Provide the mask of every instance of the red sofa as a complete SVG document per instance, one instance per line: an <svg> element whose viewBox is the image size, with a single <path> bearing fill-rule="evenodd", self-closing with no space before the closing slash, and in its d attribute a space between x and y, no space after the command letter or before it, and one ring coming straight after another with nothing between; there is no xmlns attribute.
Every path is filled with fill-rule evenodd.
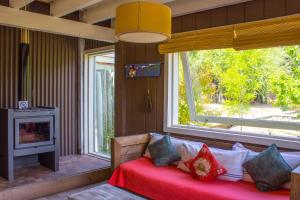
<svg viewBox="0 0 300 200"><path fill-rule="evenodd" d="M268 199L273 200L286 200L290 199L290 194L289 190L282 190L270 192L259 192L253 183L249 183L241 181L239 182L233 182L217 180L209 182L201 182L192 178L190 174L184 172L176 168L176 166L160 167L155 166L149 158L141 158L121 164L114 172L112 176L108 182L114 186L120 187L152 199L161 200L187 200L185 199L194 200L198 199L209 200L264 200Z"/></svg>
<svg viewBox="0 0 300 200"><path fill-rule="evenodd" d="M216 180L209 182L203 182L193 179L190 174L184 172L174 166L160 167L155 166L149 158L142 157L150 139L149 133L131 136L119 137L112 139L112 168L115 169L112 176L108 181L111 185L123 188L151 199L160 200L219 200L289 200L300 200L300 166L292 172L291 183L291 190L287 190L283 189L278 191L266 192L261 192L256 189L255 184L241 181L235 182ZM214 142L201 138L202 141L212 146L221 148L228 144L217 143L220 145L214 145Z"/></svg>

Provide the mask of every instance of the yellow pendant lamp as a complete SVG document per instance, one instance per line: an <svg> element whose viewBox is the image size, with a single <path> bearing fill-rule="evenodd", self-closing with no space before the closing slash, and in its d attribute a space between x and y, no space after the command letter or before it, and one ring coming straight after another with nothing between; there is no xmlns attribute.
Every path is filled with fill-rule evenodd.
<svg viewBox="0 0 300 200"><path fill-rule="evenodd" d="M117 39L122 41L136 43L156 43L161 42L167 40L171 38L171 9L167 6L163 4L156 3L144 1L133 2L124 4L118 7L116 11L115 31Z"/></svg>

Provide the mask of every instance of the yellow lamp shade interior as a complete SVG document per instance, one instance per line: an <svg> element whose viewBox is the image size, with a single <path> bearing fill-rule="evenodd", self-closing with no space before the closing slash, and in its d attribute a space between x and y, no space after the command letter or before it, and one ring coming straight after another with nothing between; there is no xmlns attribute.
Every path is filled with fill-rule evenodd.
<svg viewBox="0 0 300 200"><path fill-rule="evenodd" d="M169 7L165 5L161 4L143 1L139 1L121 5L117 9L116 14L115 31L117 39L128 42L141 43L152 43L161 42L170 39L171 35L171 11Z"/></svg>

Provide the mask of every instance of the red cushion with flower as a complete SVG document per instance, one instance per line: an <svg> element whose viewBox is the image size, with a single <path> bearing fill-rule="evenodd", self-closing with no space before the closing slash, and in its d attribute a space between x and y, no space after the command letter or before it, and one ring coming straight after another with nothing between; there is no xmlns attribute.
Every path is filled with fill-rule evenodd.
<svg viewBox="0 0 300 200"><path fill-rule="evenodd" d="M211 152L206 144L204 144L200 151L198 153L196 157L184 163L191 171L191 175L192 173L193 177L198 179L202 181L209 181L215 179L216 177L224 174L228 171L220 164L219 163Z"/></svg>

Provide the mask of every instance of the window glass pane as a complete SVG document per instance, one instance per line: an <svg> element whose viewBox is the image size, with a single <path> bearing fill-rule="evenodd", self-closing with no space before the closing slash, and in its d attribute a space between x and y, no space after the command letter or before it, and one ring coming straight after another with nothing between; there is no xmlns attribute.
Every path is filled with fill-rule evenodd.
<svg viewBox="0 0 300 200"><path fill-rule="evenodd" d="M110 140L114 134L114 52L109 52L95 56L94 86L94 139L94 152L109 156L111 151L110 144Z"/></svg>
<svg viewBox="0 0 300 200"><path fill-rule="evenodd" d="M192 95L194 102L195 114L198 116L206 116L239 119L261 120L300 123L300 46L289 46L287 47L281 47L240 51L236 51L232 49L209 50L203 51L195 51L187 53L187 61L190 72L190 80L192 84ZM188 83L184 75L184 67L186 67L183 56L179 57L179 91L178 118L179 124L202 126L213 128L219 128L234 131L247 132L287 137L300 137L300 132L293 127L281 129L280 127L273 128L253 125L240 125L239 122L233 123L216 121L194 120L190 120L190 111L187 98L187 92L186 84Z"/></svg>

